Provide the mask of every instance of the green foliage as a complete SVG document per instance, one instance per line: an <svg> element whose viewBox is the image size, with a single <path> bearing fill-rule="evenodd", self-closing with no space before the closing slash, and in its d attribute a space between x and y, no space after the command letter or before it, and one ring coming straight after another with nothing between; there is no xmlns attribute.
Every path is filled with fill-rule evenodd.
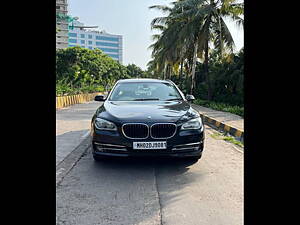
<svg viewBox="0 0 300 225"><path fill-rule="evenodd" d="M170 6L155 5L148 8L153 9L157 9L167 13L162 17L158 17L152 20L151 24L151 28L161 32L152 36L154 43L148 47L152 50L152 59L148 64L148 69L153 78L161 78L170 79L177 83L184 93L191 93L199 98L219 102L225 102L232 105L243 106L243 50L237 54L233 53L234 45L234 41L226 24L224 18L229 18L239 26L243 26L243 20L241 17L244 11L244 3L239 3L235 0L226 0L222 1L214 0L207 1L199 0L182 0L172 2Z"/></svg>
<svg viewBox="0 0 300 225"><path fill-rule="evenodd" d="M72 95L84 93L88 93L101 92L105 91L103 86L99 85L84 85L81 87L74 88L69 84L63 81L57 81L56 84L56 95L59 96L68 95Z"/></svg>
<svg viewBox="0 0 300 225"><path fill-rule="evenodd" d="M74 91L72 87L71 89L71 86L63 80L60 80L56 82L56 94L57 96L61 96L65 94L65 93L74 94L75 89Z"/></svg>
<svg viewBox="0 0 300 225"><path fill-rule="evenodd" d="M128 75L133 78L138 78L145 77L145 72L139 67L134 64L129 64L128 66L127 64Z"/></svg>
<svg viewBox="0 0 300 225"><path fill-rule="evenodd" d="M212 101L229 103L227 104L242 106L244 102L244 90L243 86L244 78L244 52L242 48L239 53L232 54L226 59L219 59L216 52L212 52L210 59L210 67L209 71L211 78L212 97ZM208 100L207 91L207 84L204 75L204 65L198 62L196 73L197 88L194 94L196 98L204 99Z"/></svg>
<svg viewBox="0 0 300 225"><path fill-rule="evenodd" d="M77 46L75 47L71 47L64 49L57 49L56 54L56 89L57 95L84 93L108 89L110 89L115 82L120 79L125 79L134 76L138 73L143 75L144 73L140 68L133 64L126 66L128 67L122 65L98 49L93 50L82 48Z"/></svg>
<svg viewBox="0 0 300 225"><path fill-rule="evenodd" d="M158 9L168 14L166 16L153 19L151 23L151 28L159 31L162 33L151 36L155 42L148 47L152 49L152 60L148 63L148 67L153 70L155 75L159 72L165 78L170 79L173 74L178 74L179 63L181 68L185 67L186 79L191 79L189 87L187 82L181 84L191 91L188 92L193 94L197 85L195 79L195 71L198 58L204 59L205 67L204 73L206 78L207 94L207 99L212 100L213 93L211 80L213 75L209 71L210 63L209 54L211 49L215 49L221 59L227 54L233 52L234 45L234 41L230 32L224 20L225 17L229 18L238 25L243 26L243 19L239 16L243 15L244 3L239 3L235 0L226 0L222 1L216 0L205 1L201 0L182 0L172 2L170 6L155 5L148 8L153 9Z"/></svg>

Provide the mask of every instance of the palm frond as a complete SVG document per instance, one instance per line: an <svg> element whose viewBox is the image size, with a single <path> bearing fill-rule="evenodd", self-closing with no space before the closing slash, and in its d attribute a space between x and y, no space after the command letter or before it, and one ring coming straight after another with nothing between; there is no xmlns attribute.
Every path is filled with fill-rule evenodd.
<svg viewBox="0 0 300 225"><path fill-rule="evenodd" d="M147 7L150 9L155 9L160 10L164 12L169 12L173 9L165 5L154 5L152 6Z"/></svg>
<svg viewBox="0 0 300 225"><path fill-rule="evenodd" d="M152 26L151 29L153 30L157 30L162 31L166 29L166 27L162 25L161 25L156 24Z"/></svg>
<svg viewBox="0 0 300 225"><path fill-rule="evenodd" d="M222 18L220 16L221 30L221 38L224 43L224 45L226 45L232 52L235 45L235 44L231 34L226 24Z"/></svg>
<svg viewBox="0 0 300 225"><path fill-rule="evenodd" d="M163 25L167 22L168 18L169 17L158 17L156 18L155 18L152 20L150 24L151 26L152 27L156 25Z"/></svg>

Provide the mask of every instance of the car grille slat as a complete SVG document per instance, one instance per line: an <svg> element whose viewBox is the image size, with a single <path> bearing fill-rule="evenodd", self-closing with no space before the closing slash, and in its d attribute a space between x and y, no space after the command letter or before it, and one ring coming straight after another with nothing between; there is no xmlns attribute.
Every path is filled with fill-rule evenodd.
<svg viewBox="0 0 300 225"><path fill-rule="evenodd" d="M149 135L149 129L147 125L145 124L124 124L123 127L123 135L124 133L125 137L132 138L143 139L148 137Z"/></svg>
<svg viewBox="0 0 300 225"><path fill-rule="evenodd" d="M136 123L137 124L134 123L130 124L124 124L122 127L122 131L125 137L132 139L144 139L148 138L149 134L149 129L148 125L144 124ZM154 139L163 139L172 137L175 135L177 127L176 124L170 123L156 123L151 126L150 131L151 137Z"/></svg>
<svg viewBox="0 0 300 225"><path fill-rule="evenodd" d="M158 124L153 124L151 127L151 137L156 139L160 139L169 138L175 135L177 126L175 125L177 124L167 123L156 123Z"/></svg>

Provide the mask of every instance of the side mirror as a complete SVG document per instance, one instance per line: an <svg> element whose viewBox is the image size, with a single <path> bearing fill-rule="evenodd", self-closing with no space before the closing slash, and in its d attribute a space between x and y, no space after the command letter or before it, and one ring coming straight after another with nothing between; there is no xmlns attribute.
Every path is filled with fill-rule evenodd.
<svg viewBox="0 0 300 225"><path fill-rule="evenodd" d="M103 95L97 95L96 97L95 95L94 101L105 101L105 96Z"/></svg>
<svg viewBox="0 0 300 225"><path fill-rule="evenodd" d="M186 95L186 99L187 101L191 101L195 100L195 97L192 95Z"/></svg>

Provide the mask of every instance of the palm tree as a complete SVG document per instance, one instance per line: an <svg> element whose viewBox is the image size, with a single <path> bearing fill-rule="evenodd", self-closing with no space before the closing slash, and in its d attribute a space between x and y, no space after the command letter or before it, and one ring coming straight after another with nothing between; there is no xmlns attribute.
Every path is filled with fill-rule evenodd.
<svg viewBox="0 0 300 225"><path fill-rule="evenodd" d="M153 36L157 41L150 46L153 50L152 56L163 55L167 65L167 69L170 66L174 67L180 64L180 76L182 77L183 70L184 66L184 62L193 64L191 66L187 66L192 74L192 84L194 84L194 79L196 60L196 56L198 47L198 43L196 39L195 32L191 28L190 24L191 18L187 17L179 17L181 13L185 10L183 6L177 8L177 3L183 1L172 2L173 6L172 8L165 6L153 6L149 8L155 8L161 10L165 12L169 12L169 16L155 18L151 23L151 29L159 29L162 33L159 35L155 35ZM191 51L192 48L195 51Z"/></svg>
<svg viewBox="0 0 300 225"><path fill-rule="evenodd" d="M208 100L211 100L212 93L208 69L209 59L209 44L212 43L216 49L218 49L220 55L222 56L224 52L233 52L234 42L231 34L224 20L225 16L236 22L238 26L243 25L243 19L239 16L243 14L243 3L235 3L237 0L185 0L176 2L175 7L185 9L175 17L180 20L185 20L189 17L187 25L194 34L194 51L192 75L192 85L191 90L192 92L194 87L195 65L196 56L203 57L204 52L204 60L206 80L208 87Z"/></svg>
<svg viewBox="0 0 300 225"><path fill-rule="evenodd" d="M212 94L209 73L208 74L209 54L210 43L216 48L221 56L226 52L233 52L234 42L230 32L224 20L225 16L236 22L239 25L243 25L243 19L239 16L243 14L243 3L235 3L237 0L179 0L172 3L173 7L171 8L164 6L155 6L149 7L159 9L170 14L166 17L159 17L154 19L151 23L152 27L157 26L164 26L164 28L161 35L157 37L157 44L160 48L153 48L154 56L157 49L168 58L169 62L176 62L177 59L183 62L185 58L192 65L187 65L190 71L191 81L191 87L190 92L192 93L195 87L195 71L197 58L204 58L206 81L208 88L208 98L210 101ZM178 57L173 57L176 51ZM173 42L171 46L170 45L171 39Z"/></svg>
<svg viewBox="0 0 300 225"><path fill-rule="evenodd" d="M183 24L181 21L176 22L172 20L173 13L175 15L174 9L167 6L155 5L148 8L152 9L158 9L169 13L169 15L164 17L158 17L152 20L151 25L151 29L158 30L162 33L151 36L155 42L148 48L152 48L152 57L160 56L160 58L164 61L166 77L171 78L172 73L178 73L179 65L181 65L181 74L182 76L182 71L184 58L183 49L185 49L185 41L178 38L178 34L182 28Z"/></svg>

